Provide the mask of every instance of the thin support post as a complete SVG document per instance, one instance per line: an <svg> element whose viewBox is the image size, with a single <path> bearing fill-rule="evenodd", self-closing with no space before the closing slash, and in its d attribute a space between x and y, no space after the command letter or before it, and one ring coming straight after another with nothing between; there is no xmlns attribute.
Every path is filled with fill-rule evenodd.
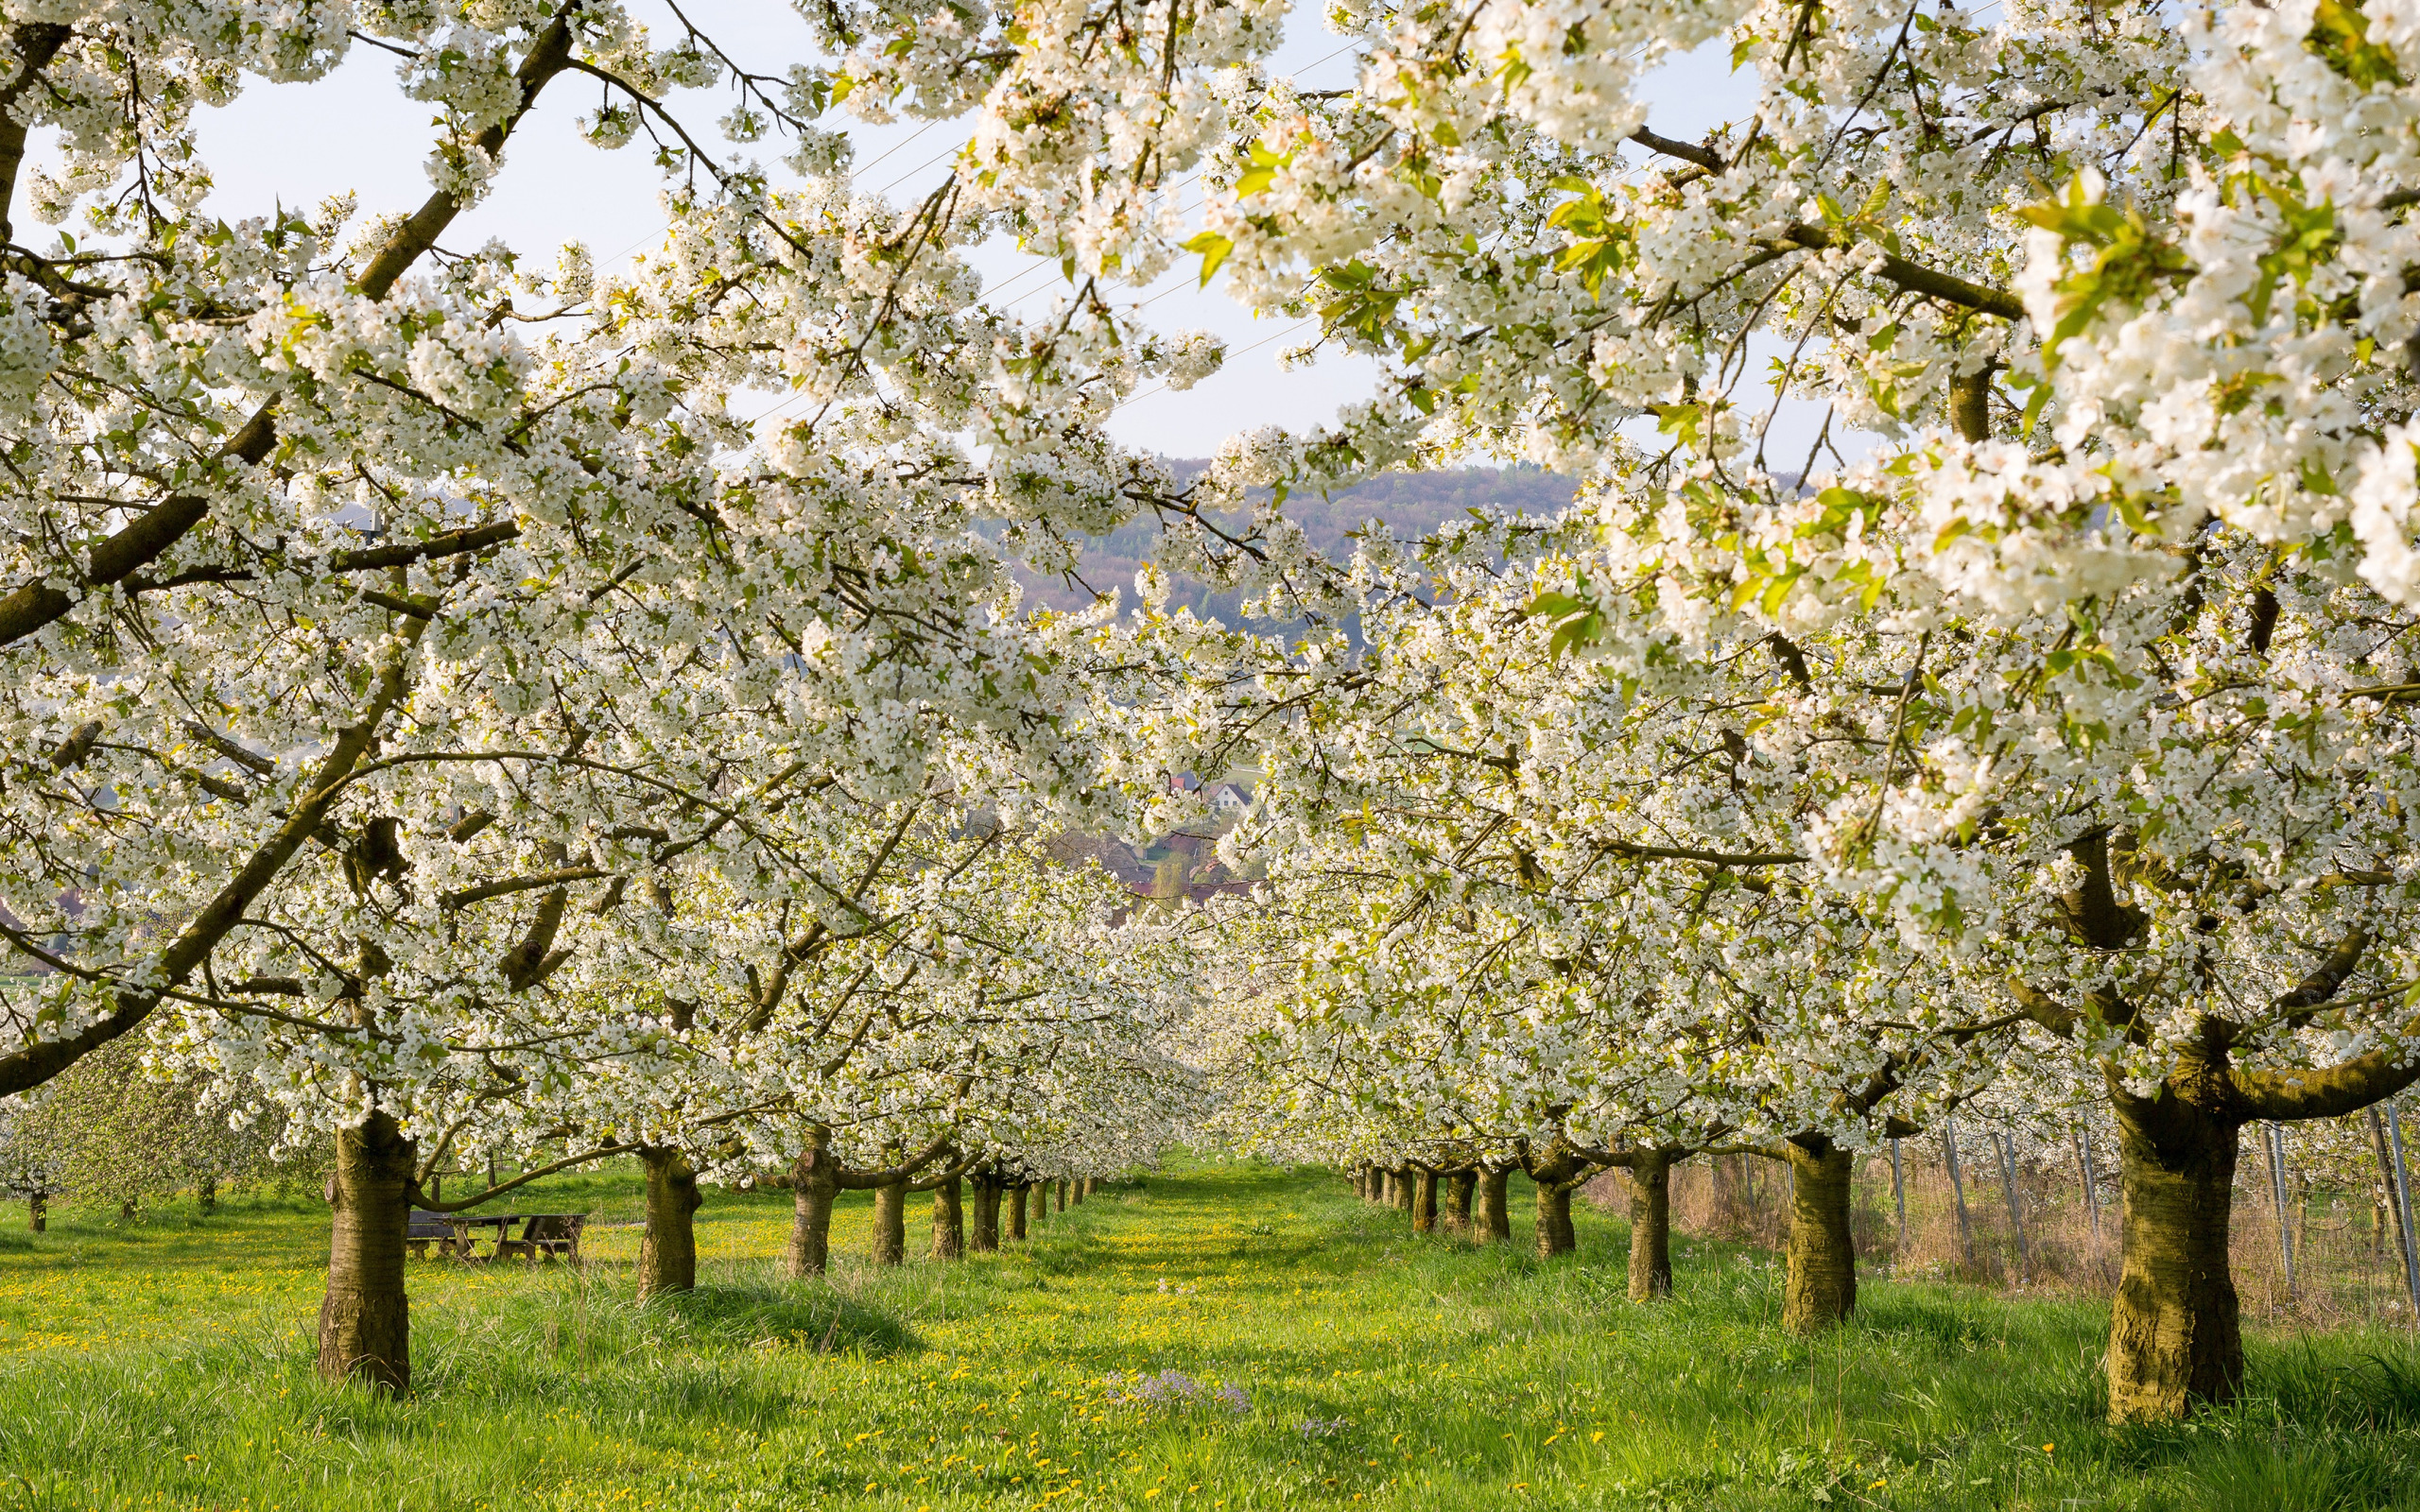
<svg viewBox="0 0 2420 1512"><path fill-rule="evenodd" d="M1894 1136L1889 1141L1894 1199L1897 1220L1897 1253L1894 1257L1894 1269L1897 1259L1904 1258L1908 1247L1908 1227L1902 1166L1901 1141Z"/></svg>
<svg viewBox="0 0 2420 1512"><path fill-rule="evenodd" d="M2005 1131L1995 1129L1994 1136L1998 1147L2003 1172L2005 1196L2017 1250L2020 1280L2030 1273L2030 1254L2021 1211L2017 1167L2014 1158L2013 1142Z"/></svg>
<svg viewBox="0 0 2420 1512"><path fill-rule="evenodd" d="M1944 1138L1946 1165L1952 1183L1954 1199L1964 1260L1970 1267L1976 1263L1970 1217L1963 1191L1962 1178L1958 1154L1953 1114L1945 1114Z"/></svg>
<svg viewBox="0 0 2420 1512"><path fill-rule="evenodd" d="M2409 1178L2397 1102L2389 1100L2387 1114L2393 1158L2393 1184L2399 1206L2398 1223L2407 1283L2407 1292L2413 1310L2413 1327L2420 1330L2420 1245L2416 1245Z"/></svg>
<svg viewBox="0 0 2420 1512"><path fill-rule="evenodd" d="M2287 1177L2282 1128L2275 1121L2265 1125L2273 1200L2287 1297L2290 1302L2294 1299L2296 1293L2295 1264L2286 1187Z"/></svg>
<svg viewBox="0 0 2420 1512"><path fill-rule="evenodd" d="M2072 1130L2089 1215L2091 1235L2097 1244L2100 1236L2100 1211L2098 1200L2089 1132L2078 1124Z"/></svg>

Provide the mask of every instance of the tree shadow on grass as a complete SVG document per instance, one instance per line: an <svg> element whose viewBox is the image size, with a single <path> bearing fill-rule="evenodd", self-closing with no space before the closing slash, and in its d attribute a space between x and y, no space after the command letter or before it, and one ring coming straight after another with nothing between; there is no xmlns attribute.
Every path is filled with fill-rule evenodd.
<svg viewBox="0 0 2420 1512"><path fill-rule="evenodd" d="M829 1287L742 1284L703 1285L689 1293L669 1295L642 1304L698 1342L749 1348L776 1344L829 1353L857 1352L879 1358L924 1348L922 1340L901 1319Z"/></svg>

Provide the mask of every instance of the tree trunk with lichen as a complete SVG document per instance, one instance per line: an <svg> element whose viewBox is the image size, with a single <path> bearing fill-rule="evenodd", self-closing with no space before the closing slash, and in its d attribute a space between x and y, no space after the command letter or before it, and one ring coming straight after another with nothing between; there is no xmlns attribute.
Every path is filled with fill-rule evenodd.
<svg viewBox="0 0 2420 1512"><path fill-rule="evenodd" d="M1434 1171L1421 1170L1414 1176L1412 1211L1414 1230L1425 1233L1436 1230L1438 1216L1438 1179Z"/></svg>
<svg viewBox="0 0 2420 1512"><path fill-rule="evenodd" d="M1465 1169L1452 1173L1448 1179L1443 1219L1444 1229L1450 1233L1465 1235L1470 1234L1473 1218L1473 1201L1478 1180L1477 1172Z"/></svg>
<svg viewBox="0 0 2420 1512"><path fill-rule="evenodd" d="M410 1387L409 1334L404 1263L414 1168L414 1146L391 1116L377 1111L362 1125L337 1132L329 1271L318 1332L318 1368L321 1379L334 1383L349 1379L401 1395Z"/></svg>
<svg viewBox="0 0 2420 1512"><path fill-rule="evenodd" d="M1475 1242L1481 1244L1511 1243L1512 1233L1509 1208L1509 1170L1492 1169L1481 1172L1477 1184L1478 1210L1474 1235Z"/></svg>
<svg viewBox="0 0 2420 1512"><path fill-rule="evenodd" d="M1028 1183L1019 1182L1012 1185L1007 1194L1009 1219L1008 1239L1024 1242L1028 1237L1028 1205L1030 1187Z"/></svg>
<svg viewBox="0 0 2420 1512"><path fill-rule="evenodd" d="M961 1178L951 1177L933 1188L932 1217L933 1228L931 1259L956 1262L963 1258L965 1246Z"/></svg>
<svg viewBox="0 0 2420 1512"><path fill-rule="evenodd" d="M970 1246L976 1252L996 1252L1000 1247L1000 1223L1002 1185L994 1177L983 1176L973 1179L974 1211Z"/></svg>
<svg viewBox="0 0 2420 1512"><path fill-rule="evenodd" d="M1569 1214L1572 1193L1588 1173L1590 1165L1559 1138L1543 1155L1533 1156L1527 1167L1536 1187L1535 1250L1542 1260L1576 1251L1576 1233Z"/></svg>
<svg viewBox="0 0 2420 1512"><path fill-rule="evenodd" d="M1854 1312L1857 1289L1854 1244L1851 1227L1852 1153L1822 1134L1800 1134L1781 1143L1792 1174L1790 1220L1783 1315L1784 1329L1798 1334L1813 1334L1845 1320Z"/></svg>
<svg viewBox="0 0 2420 1512"><path fill-rule="evenodd" d="M905 1179L874 1187L874 1216L871 1244L871 1257L874 1264L881 1266L898 1265L905 1262L905 1234L904 1220L907 1192Z"/></svg>
<svg viewBox="0 0 2420 1512"><path fill-rule="evenodd" d="M1669 1296L1672 1289L1670 1252L1670 1156L1661 1149L1639 1153L1629 1168L1630 1186L1629 1298L1639 1303Z"/></svg>
<svg viewBox="0 0 2420 1512"><path fill-rule="evenodd" d="M1536 1182L1535 1237L1536 1252L1541 1260L1576 1252L1576 1232L1570 1216L1571 1186L1560 1180L1547 1179Z"/></svg>
<svg viewBox="0 0 2420 1512"><path fill-rule="evenodd" d="M638 1294L643 1297L693 1291L696 1285L696 1246L693 1215L702 1204L695 1171L679 1149L645 1145L638 1151L645 1175L646 1227L638 1257Z"/></svg>
<svg viewBox="0 0 2420 1512"><path fill-rule="evenodd" d="M2229 1270L2229 1235L2238 1123L2193 1107L2164 1086L2152 1099L2112 1098L2118 1131L2123 1195L2121 1276L2113 1307L2106 1367L2110 1418L2120 1423L2174 1419L2201 1406L2225 1404L2239 1395L2245 1372L2238 1299Z"/></svg>
<svg viewBox="0 0 2420 1512"><path fill-rule="evenodd" d="M830 1223L838 1191L838 1162L829 1149L829 1132L820 1127L810 1131L806 1147L793 1162L789 1177L793 1198L793 1222L784 1265L785 1274L794 1280L827 1273Z"/></svg>

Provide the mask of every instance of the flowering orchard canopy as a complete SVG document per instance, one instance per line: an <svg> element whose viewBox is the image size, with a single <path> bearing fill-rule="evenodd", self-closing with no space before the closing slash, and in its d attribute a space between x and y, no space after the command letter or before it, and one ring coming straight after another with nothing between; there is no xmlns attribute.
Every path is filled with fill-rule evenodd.
<svg viewBox="0 0 2420 1512"><path fill-rule="evenodd" d="M1088 766L1060 658L1019 623L998 538L1033 554L1123 517L1122 480L1159 473L1124 458L1095 423L1137 381L1205 371L1216 347L1099 340L1086 309L1031 327L981 307L962 249L990 232L984 215L888 206L850 189L844 139L811 121L849 91L819 67L750 72L685 25L660 40L607 0L394 9L331 3L237 23L206 7L17 7L0 38L0 198L12 211L0 384L10 477L0 498L0 920L11 965L0 1091L26 1089L172 1002L248 1042L302 1031L291 1080L340 1087L339 1066L364 1073L349 1108L468 1057L475 1067L582 1041L567 962L610 954L614 913L689 870L752 884L781 874L771 814L843 781L870 799L925 793L948 730L986 742L988 768L1051 802L1077 796ZM398 88L437 107L426 199L407 215L361 215L353 198L228 222L202 214L192 105L323 75L357 46L400 54ZM553 108L574 79L604 91L592 134L607 147L646 128L669 176L666 242L625 277L600 281L581 249L445 247L530 112ZM788 142L788 188L742 156L717 160L684 123L683 89L735 89L729 135ZM803 418L752 428L735 395L792 391ZM626 1017L598 1028L602 1054L634 1049ZM55 161L27 155L32 127L60 132Z"/></svg>

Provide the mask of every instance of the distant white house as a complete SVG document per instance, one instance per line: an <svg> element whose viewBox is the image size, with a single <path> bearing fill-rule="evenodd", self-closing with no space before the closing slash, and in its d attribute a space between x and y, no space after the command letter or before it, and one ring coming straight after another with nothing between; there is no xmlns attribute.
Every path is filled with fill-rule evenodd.
<svg viewBox="0 0 2420 1512"><path fill-rule="evenodd" d="M1233 781L1224 781L1207 786L1192 772L1171 774L1168 780L1171 794L1198 795L1216 814L1236 815L1250 807L1250 794Z"/></svg>

